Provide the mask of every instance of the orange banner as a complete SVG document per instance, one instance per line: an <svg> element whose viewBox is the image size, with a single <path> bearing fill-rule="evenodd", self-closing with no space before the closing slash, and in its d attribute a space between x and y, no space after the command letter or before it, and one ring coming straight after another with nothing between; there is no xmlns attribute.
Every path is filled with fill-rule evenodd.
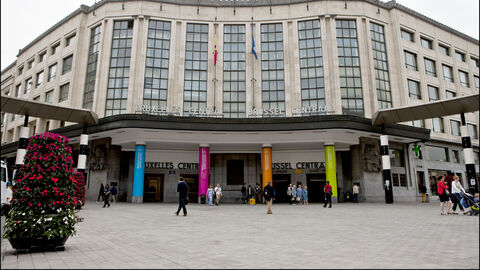
<svg viewBox="0 0 480 270"><path fill-rule="evenodd" d="M266 147L262 148L262 188L266 186L269 181L273 186L272 179L272 148L270 147Z"/></svg>

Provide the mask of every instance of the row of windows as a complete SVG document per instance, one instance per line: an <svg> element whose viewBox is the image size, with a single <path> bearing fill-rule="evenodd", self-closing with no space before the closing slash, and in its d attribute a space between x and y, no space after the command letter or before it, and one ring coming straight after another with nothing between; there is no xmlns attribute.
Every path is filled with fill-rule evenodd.
<svg viewBox="0 0 480 270"><path fill-rule="evenodd" d="M407 79L407 85L409 92L409 97L413 99L423 99L422 94L421 85L420 87L420 82L411 79ZM429 97L429 101L435 101L440 100L439 89L438 87L431 85L427 84L427 89ZM453 98L457 96L456 92L451 91L446 89L445 94L445 98L450 99L448 98Z"/></svg>
<svg viewBox="0 0 480 270"><path fill-rule="evenodd" d="M433 146L426 146L427 155L428 155L427 159L431 161L435 161L448 162L452 161L455 163L459 163L463 162L463 156L461 152L461 150L452 150L451 155L449 155L449 149L445 147ZM477 166L479 163L479 152L474 152L474 161Z"/></svg>
<svg viewBox="0 0 480 270"><path fill-rule="evenodd" d="M438 117L440 118L432 118L432 129L434 132L441 133L445 133L444 125L444 121L443 117ZM460 121L454 120L450 120L451 134L457 136L461 136L460 131L460 125L461 127ZM469 130L469 134L472 139L478 139L477 126L474 124L467 124L468 130ZM414 120L416 121L412 121L412 125L416 127L425 128L425 120Z"/></svg>

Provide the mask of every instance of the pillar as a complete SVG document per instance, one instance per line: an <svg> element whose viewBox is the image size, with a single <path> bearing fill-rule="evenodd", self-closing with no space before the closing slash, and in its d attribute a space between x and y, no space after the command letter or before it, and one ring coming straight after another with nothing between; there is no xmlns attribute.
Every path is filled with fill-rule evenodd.
<svg viewBox="0 0 480 270"><path fill-rule="evenodd" d="M201 144L199 148L199 176L198 193L198 197L201 197L202 195L206 195L209 183L209 145L207 144Z"/></svg>
<svg viewBox="0 0 480 270"><path fill-rule="evenodd" d="M393 203L393 187L391 177L391 169L388 142L388 136L386 135L381 135L380 137L381 149L382 160L383 176L384 181L385 197L386 203L389 204Z"/></svg>
<svg viewBox="0 0 480 270"><path fill-rule="evenodd" d="M270 182L273 187L272 178L272 148L271 144L263 144L262 147L262 189Z"/></svg>
<svg viewBox="0 0 480 270"><path fill-rule="evenodd" d="M77 165L77 171L84 173L85 173L86 163L88 147L88 135L84 134L83 133L80 137L80 147Z"/></svg>
<svg viewBox="0 0 480 270"><path fill-rule="evenodd" d="M16 158L16 163L15 163L18 170L20 166L24 165L24 158L26 153L26 149L28 142L29 133L28 120L29 116L25 114L25 118L23 127L21 127L20 132Z"/></svg>
<svg viewBox="0 0 480 270"><path fill-rule="evenodd" d="M325 156L326 182L327 180L332 187L332 197L334 197L338 196L337 192L337 188L336 167L335 148L333 144L334 143L330 144L326 144L324 148Z"/></svg>
<svg viewBox="0 0 480 270"><path fill-rule="evenodd" d="M135 149L135 158L134 171L133 184L132 199L132 203L143 203L144 181L145 161L145 157L146 147L145 142L137 142Z"/></svg>
<svg viewBox="0 0 480 270"><path fill-rule="evenodd" d="M474 192L478 192L478 186L476 176L475 166L474 155L471 143L471 140L466 123L464 113L461 113L461 130L462 144L464 156L467 177L467 181L470 187Z"/></svg>

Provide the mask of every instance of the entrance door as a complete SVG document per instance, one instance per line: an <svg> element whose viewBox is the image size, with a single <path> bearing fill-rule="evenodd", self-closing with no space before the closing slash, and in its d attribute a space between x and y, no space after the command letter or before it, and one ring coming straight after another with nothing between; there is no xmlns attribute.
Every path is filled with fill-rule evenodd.
<svg viewBox="0 0 480 270"><path fill-rule="evenodd" d="M162 174L145 174L144 187L144 202L162 202L163 200L164 186L164 175Z"/></svg>
<svg viewBox="0 0 480 270"><path fill-rule="evenodd" d="M425 185L424 172L418 171L417 174L417 182L418 188L418 192L419 194L422 186L423 185Z"/></svg>
<svg viewBox="0 0 480 270"><path fill-rule="evenodd" d="M275 196L275 203L286 203L288 202L287 191L288 187L291 182L291 175L289 174L273 174L272 176L273 182L272 187L273 185Z"/></svg>
<svg viewBox="0 0 480 270"><path fill-rule="evenodd" d="M183 178L188 187L188 196L189 202L196 203L198 202L198 174L181 174L180 176Z"/></svg>
<svg viewBox="0 0 480 270"><path fill-rule="evenodd" d="M307 180L308 196L309 202L322 202L322 204L325 200L325 195L323 189L326 184L326 178L325 174L307 174Z"/></svg>

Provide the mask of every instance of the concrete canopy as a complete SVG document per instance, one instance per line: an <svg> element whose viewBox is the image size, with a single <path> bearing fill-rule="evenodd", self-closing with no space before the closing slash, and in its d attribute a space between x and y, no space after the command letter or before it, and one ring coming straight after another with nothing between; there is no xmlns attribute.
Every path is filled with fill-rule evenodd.
<svg viewBox="0 0 480 270"><path fill-rule="evenodd" d="M423 119L433 118L477 111L479 110L479 94L475 94L473 95L465 96L427 103L428 104L422 104L410 106L387 109L375 112L372 117L372 125L374 126L391 123L397 123Z"/></svg>
<svg viewBox="0 0 480 270"><path fill-rule="evenodd" d="M73 108L39 102L1 95L1 111L3 112L22 115L26 115L34 117L80 123L91 124L98 124L98 116L93 112L87 109Z"/></svg>

